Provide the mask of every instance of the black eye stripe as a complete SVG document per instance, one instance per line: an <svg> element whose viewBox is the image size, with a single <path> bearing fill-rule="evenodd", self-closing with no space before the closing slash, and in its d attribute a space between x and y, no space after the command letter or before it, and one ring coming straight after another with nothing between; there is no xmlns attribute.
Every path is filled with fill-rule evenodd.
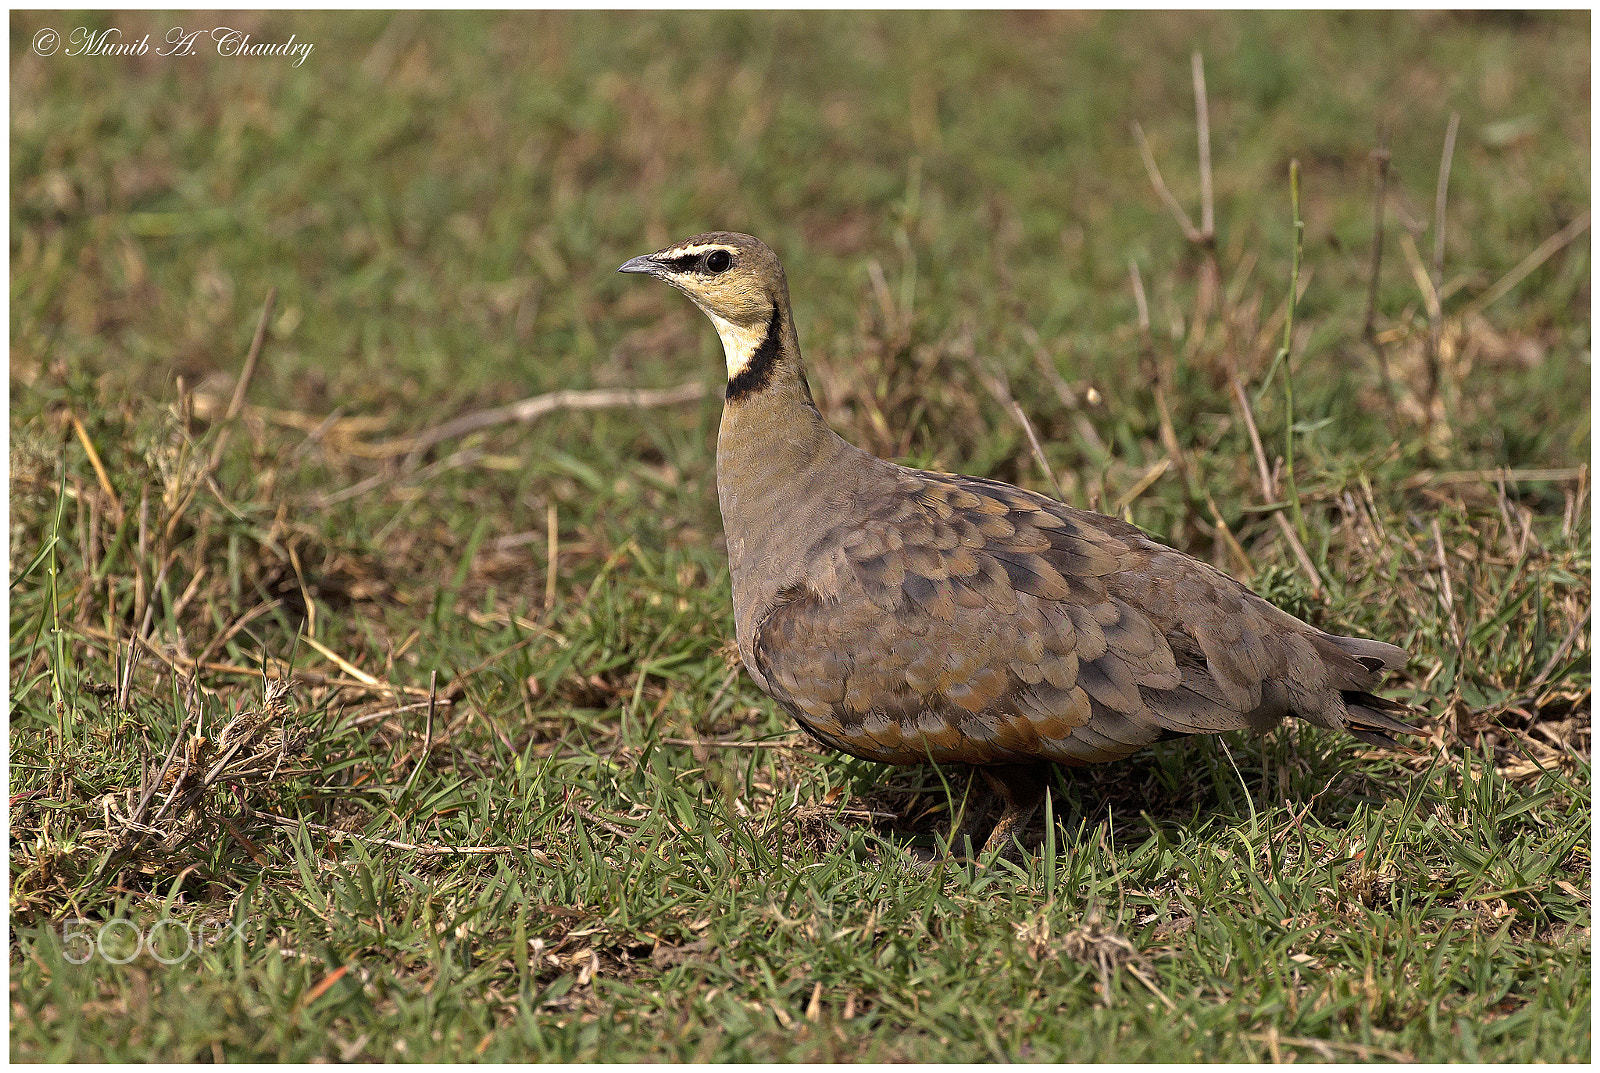
<svg viewBox="0 0 1600 1073"><path fill-rule="evenodd" d="M695 272L699 274L717 274L731 267L732 256L728 250L717 248L705 253L686 254L675 257L658 259L658 263L678 272ZM719 254L728 258L729 264L720 268L712 267L708 263L712 257Z"/></svg>

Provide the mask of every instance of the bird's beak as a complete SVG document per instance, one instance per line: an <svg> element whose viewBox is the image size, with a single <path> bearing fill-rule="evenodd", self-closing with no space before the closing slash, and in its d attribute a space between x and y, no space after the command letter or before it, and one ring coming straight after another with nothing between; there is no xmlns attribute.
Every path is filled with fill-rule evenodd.
<svg viewBox="0 0 1600 1073"><path fill-rule="evenodd" d="M659 263L654 260L651 255L643 255L632 259L623 264L617 271L625 273L659 274L661 267Z"/></svg>

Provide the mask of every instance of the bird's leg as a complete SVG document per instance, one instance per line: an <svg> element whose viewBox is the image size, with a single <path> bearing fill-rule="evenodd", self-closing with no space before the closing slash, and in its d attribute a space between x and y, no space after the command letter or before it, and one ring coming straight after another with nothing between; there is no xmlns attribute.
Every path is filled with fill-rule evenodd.
<svg viewBox="0 0 1600 1073"><path fill-rule="evenodd" d="M977 789L977 769L971 769L961 800L955 803L955 813L951 816L947 840L948 851L954 858L962 859L969 842L973 845L982 845L981 838L987 829L987 822L992 810L993 794Z"/></svg>
<svg viewBox="0 0 1600 1073"><path fill-rule="evenodd" d="M1004 804L1004 809L980 851L980 855L992 846L1000 847L1002 851L1008 846L1014 834L1018 834L1026 826L1042 800L1045 790L1050 782L1050 765L1046 763L1034 764L994 765L982 766L978 770Z"/></svg>
<svg viewBox="0 0 1600 1073"><path fill-rule="evenodd" d="M1033 764L987 765L975 766L975 773L981 775L993 792L975 801L969 784L968 791L956 806L947 839L949 858L941 858L937 852L918 848L909 851L918 868L926 870L942 859L960 862L968 859L960 855L969 838L975 842L992 807L993 798L998 797L1004 809L978 851L977 857L993 845L1004 852L1013 836L1023 830L1037 809L1051 780L1051 763L1042 762Z"/></svg>

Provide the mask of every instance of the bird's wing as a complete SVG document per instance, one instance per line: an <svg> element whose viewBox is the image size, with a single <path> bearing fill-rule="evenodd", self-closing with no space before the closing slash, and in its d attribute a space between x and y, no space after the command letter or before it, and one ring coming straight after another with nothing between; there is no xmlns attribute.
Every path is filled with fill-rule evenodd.
<svg viewBox="0 0 1600 1073"><path fill-rule="evenodd" d="M1276 609L1218 571L1150 540L1133 526L996 482L902 470L893 488L864 502L860 519L830 536L818 555L834 560L785 590L757 622L752 650L774 694L822 741L856 755L901 763L927 758L987 764L1033 758L1082 763L1118 759L1161 737L1267 725L1290 710L1331 727L1343 725L1340 689L1365 690L1377 675L1319 632Z"/></svg>

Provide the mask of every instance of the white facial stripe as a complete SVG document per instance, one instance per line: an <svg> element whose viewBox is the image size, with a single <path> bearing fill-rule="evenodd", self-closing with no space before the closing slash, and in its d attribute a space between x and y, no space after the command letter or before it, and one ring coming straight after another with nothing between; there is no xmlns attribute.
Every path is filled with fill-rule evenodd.
<svg viewBox="0 0 1600 1073"><path fill-rule="evenodd" d="M665 259L674 260L681 257L690 256L696 256L714 250L722 249L729 252L733 252L728 246L721 244L697 244L673 249L662 255Z"/></svg>
<svg viewBox="0 0 1600 1073"><path fill-rule="evenodd" d="M735 324L710 311L705 310L715 327L724 347L728 376L731 380L747 367L764 339L766 329L759 327L746 327Z"/></svg>

